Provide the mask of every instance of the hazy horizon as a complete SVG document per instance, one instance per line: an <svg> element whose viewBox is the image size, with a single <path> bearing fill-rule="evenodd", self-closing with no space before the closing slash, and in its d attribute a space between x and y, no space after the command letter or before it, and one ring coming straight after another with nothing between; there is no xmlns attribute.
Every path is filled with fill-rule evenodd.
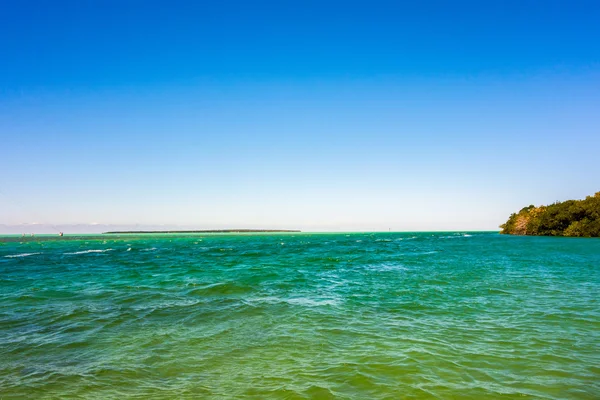
<svg viewBox="0 0 600 400"><path fill-rule="evenodd" d="M424 232L488 232L499 231L500 229L491 229L487 230L483 229L476 230L466 229L432 229L394 230L390 228L387 230L382 230L368 229L357 227L353 229L345 230L338 227L329 227L313 228L309 227L302 229L292 226L266 227L258 228L251 226L233 226L227 227L215 226L209 227L178 225L128 225L106 224L75 224L65 225L63 224L53 225L30 223L11 225L0 224L0 235L12 235L49 234L54 235L60 232L67 234L97 234L112 231L170 231L217 230L254 229L293 230L299 230L299 233L384 233L388 232L397 233Z"/></svg>

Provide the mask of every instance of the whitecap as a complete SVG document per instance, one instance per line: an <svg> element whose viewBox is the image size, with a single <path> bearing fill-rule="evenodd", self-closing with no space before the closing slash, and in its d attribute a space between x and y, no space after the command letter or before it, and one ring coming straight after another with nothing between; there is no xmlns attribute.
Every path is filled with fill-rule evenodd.
<svg viewBox="0 0 600 400"><path fill-rule="evenodd" d="M42 253L37 252L35 253L26 253L11 255L7 255L4 257L9 258L19 258L24 257L41 254Z"/></svg>
<svg viewBox="0 0 600 400"><path fill-rule="evenodd" d="M376 264L374 265L367 265L365 268L372 271L384 272L393 271L406 271L410 270L402 265L396 264Z"/></svg>
<svg viewBox="0 0 600 400"><path fill-rule="evenodd" d="M412 240L417 239L417 236L413 236L411 237L403 237L395 239L395 241Z"/></svg>
<svg viewBox="0 0 600 400"><path fill-rule="evenodd" d="M472 235L468 234L455 233L455 234L448 236L440 236L441 239L453 239L467 237L472 237Z"/></svg>
<svg viewBox="0 0 600 400"><path fill-rule="evenodd" d="M109 251L111 251L114 249L106 249L102 250L88 250L73 252L69 252L63 254L67 255L76 255L92 253L101 253Z"/></svg>
<svg viewBox="0 0 600 400"><path fill-rule="evenodd" d="M150 248L143 249L140 251L154 251L158 249L155 247Z"/></svg>
<svg viewBox="0 0 600 400"><path fill-rule="evenodd" d="M406 256L417 256L435 254L439 252L435 250L431 250L433 251L418 252L408 253L404 253L401 255Z"/></svg>

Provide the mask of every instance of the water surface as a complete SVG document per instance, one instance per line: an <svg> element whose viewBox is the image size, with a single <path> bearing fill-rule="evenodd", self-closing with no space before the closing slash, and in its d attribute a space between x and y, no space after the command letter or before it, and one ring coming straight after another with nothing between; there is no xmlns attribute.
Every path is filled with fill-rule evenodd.
<svg viewBox="0 0 600 400"><path fill-rule="evenodd" d="M504 236L493 233L441 233L204 235L138 237L0 244L0 398L73 398L102 399L118 398L395 399L512 399L597 399L600 392L600 240Z"/></svg>

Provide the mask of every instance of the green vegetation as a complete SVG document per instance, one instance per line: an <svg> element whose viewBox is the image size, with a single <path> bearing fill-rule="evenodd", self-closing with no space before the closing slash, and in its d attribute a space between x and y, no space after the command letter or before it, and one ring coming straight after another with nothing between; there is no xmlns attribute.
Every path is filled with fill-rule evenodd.
<svg viewBox="0 0 600 400"><path fill-rule="evenodd" d="M522 209L517 213L512 213L507 222L500 226L503 234L528 235L553 236L592 237L600 237L600 191L593 196L589 196L582 200L571 200L538 207L531 205Z"/></svg>

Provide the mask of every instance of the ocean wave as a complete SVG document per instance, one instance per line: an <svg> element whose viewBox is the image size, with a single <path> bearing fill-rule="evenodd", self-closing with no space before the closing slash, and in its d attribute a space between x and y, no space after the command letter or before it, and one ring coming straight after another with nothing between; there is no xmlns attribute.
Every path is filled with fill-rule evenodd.
<svg viewBox="0 0 600 400"><path fill-rule="evenodd" d="M430 250L432 251L418 252L412 252L402 253L402 256L416 256L429 255L438 253L438 251L434 250Z"/></svg>
<svg viewBox="0 0 600 400"><path fill-rule="evenodd" d="M308 298L292 298L285 301L290 304L310 307L327 306L334 306L339 305L340 301L333 299L315 300Z"/></svg>
<svg viewBox="0 0 600 400"><path fill-rule="evenodd" d="M207 285L195 287L186 294L194 296L220 296L241 295L252 292L255 289L251 286L245 285L232 282L216 282L218 283L207 284Z"/></svg>
<svg viewBox="0 0 600 400"><path fill-rule="evenodd" d="M452 239L468 237L472 237L474 235L466 234L467 233L463 234L458 233L456 234L455 234L447 236L441 236L438 238L443 239Z"/></svg>
<svg viewBox="0 0 600 400"><path fill-rule="evenodd" d="M407 271L410 269L403 266L404 265L387 263L386 264L366 265L365 268L372 271L384 272L393 271Z"/></svg>
<svg viewBox="0 0 600 400"><path fill-rule="evenodd" d="M35 252L37 253L26 253L11 255L7 255L3 257L10 258L20 258L35 255L42 254L39 252Z"/></svg>
<svg viewBox="0 0 600 400"><path fill-rule="evenodd" d="M99 250L98 249L94 250L93 249L89 250L78 251L76 252L72 252L62 253L65 255L77 255L93 253L102 253L114 250L111 248L107 249Z"/></svg>
<svg viewBox="0 0 600 400"><path fill-rule="evenodd" d="M149 248L142 249L139 251L154 251L158 249L156 247L153 247Z"/></svg>
<svg viewBox="0 0 600 400"><path fill-rule="evenodd" d="M417 239L417 236L414 236L410 237L403 237L395 239L393 240L395 241L412 240Z"/></svg>
<svg viewBox="0 0 600 400"><path fill-rule="evenodd" d="M247 303L267 303L269 304L286 303L291 305L295 305L308 307L331 306L336 306L340 304L340 301L335 299L327 299L317 300L304 297L299 297L286 299L274 296L266 297L251 298L244 301Z"/></svg>

